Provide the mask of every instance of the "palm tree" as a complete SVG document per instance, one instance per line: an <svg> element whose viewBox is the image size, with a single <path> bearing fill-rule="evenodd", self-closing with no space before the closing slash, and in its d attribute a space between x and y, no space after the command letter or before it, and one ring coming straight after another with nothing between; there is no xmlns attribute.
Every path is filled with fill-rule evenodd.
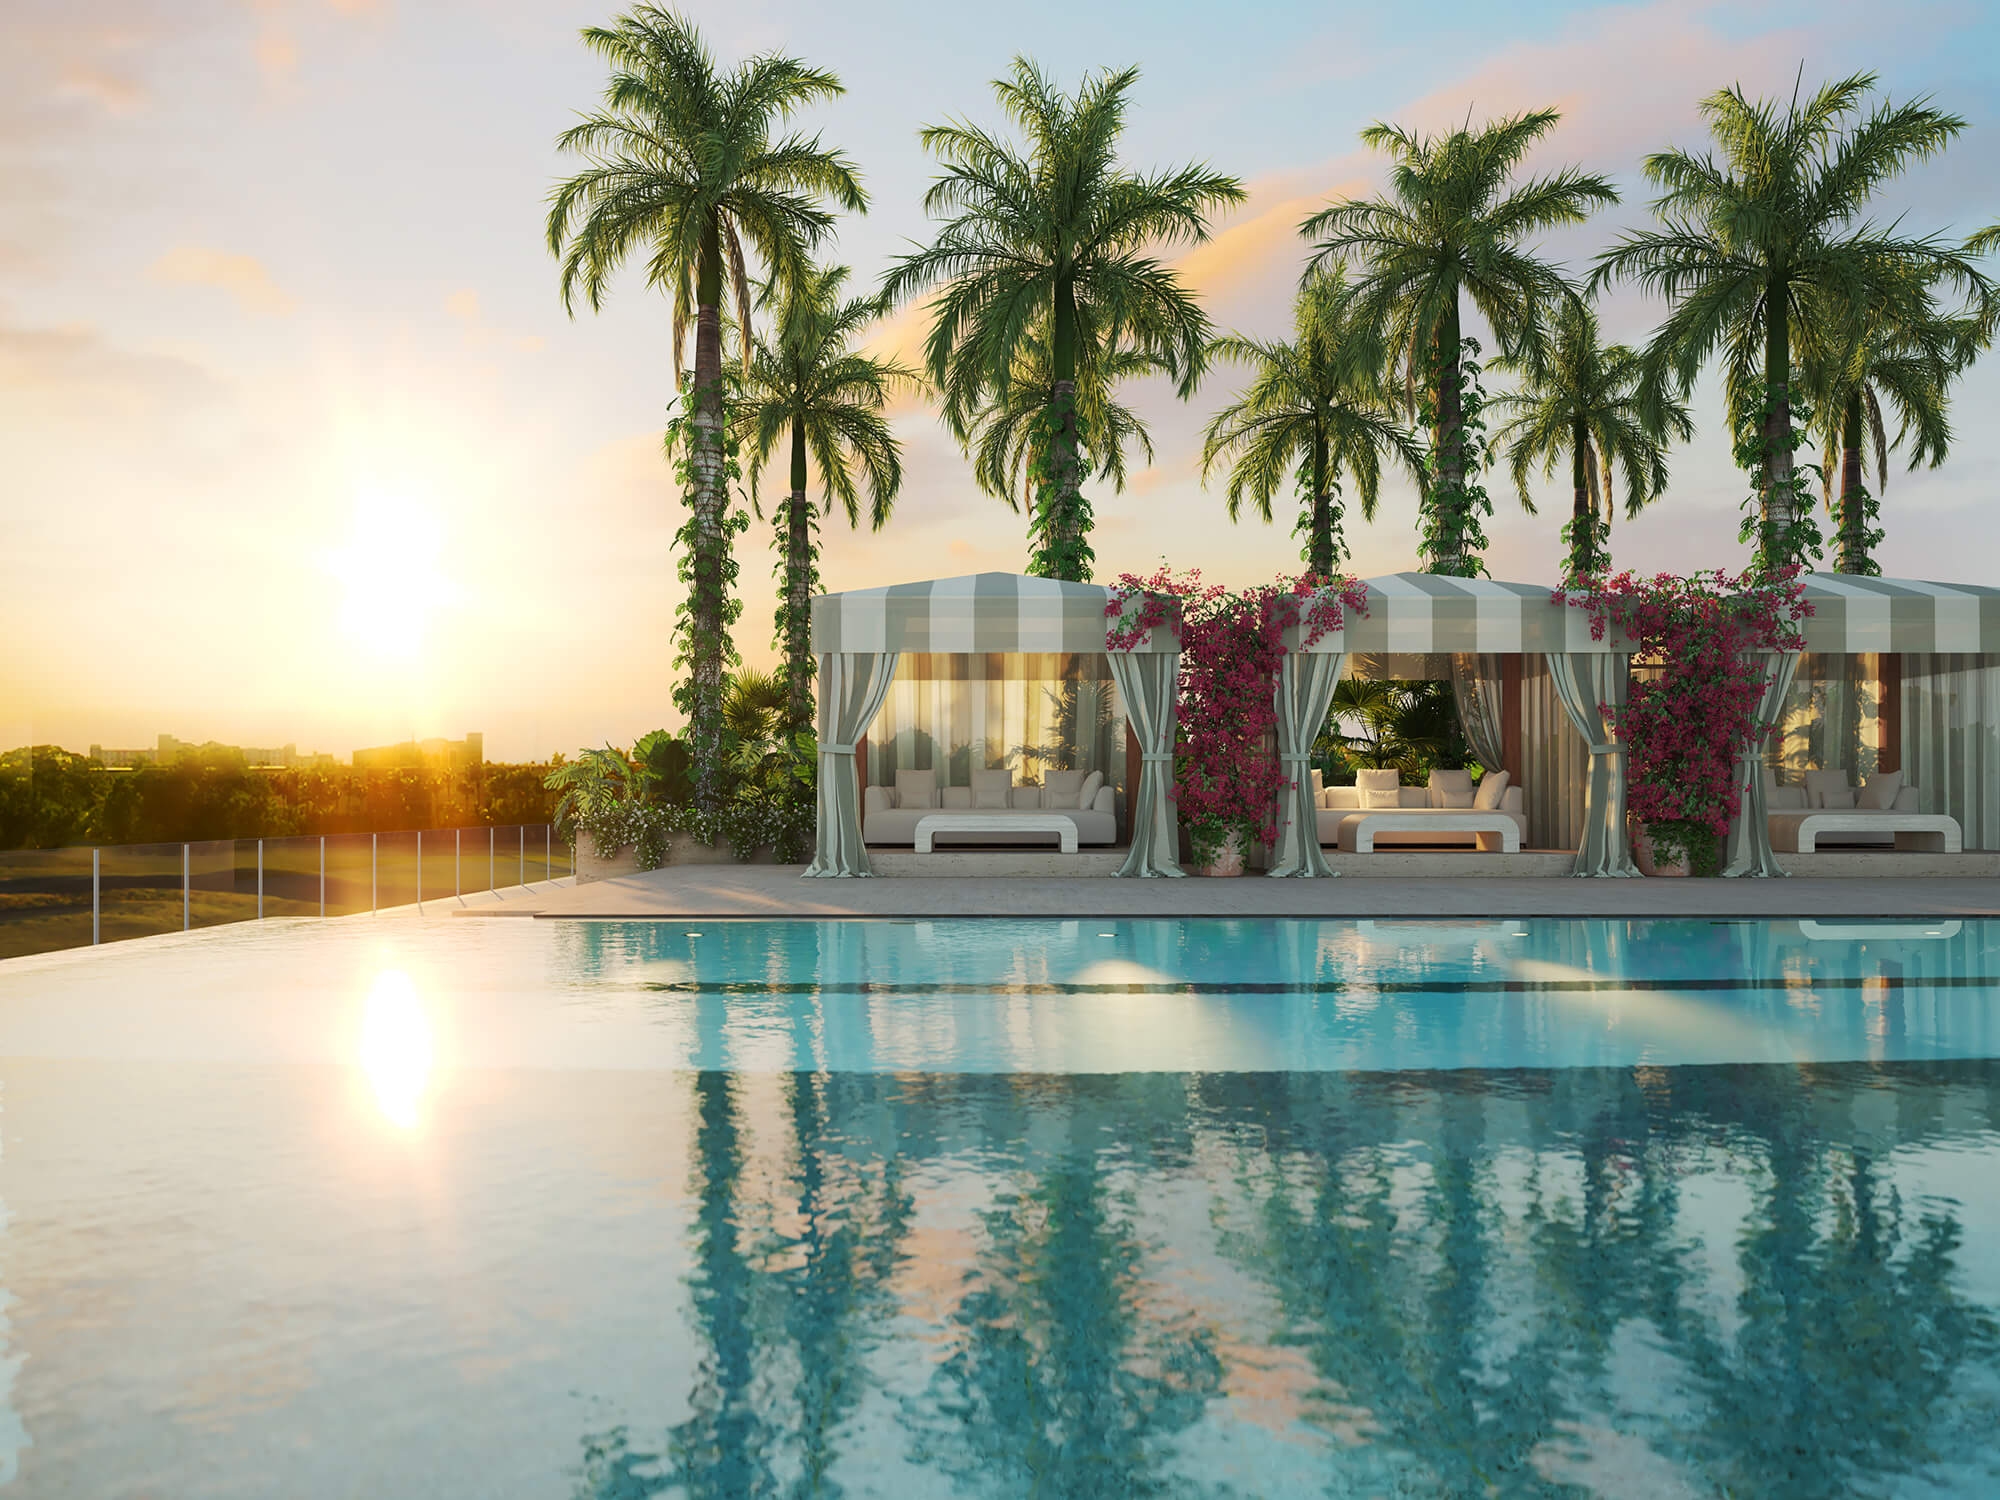
<svg viewBox="0 0 2000 1500"><path fill-rule="evenodd" d="M1257 341L1238 334L1214 341L1210 353L1251 365L1252 383L1209 422L1203 452L1204 481L1219 459L1231 459L1226 504L1232 522L1238 519L1246 491L1262 520L1273 520L1272 497L1290 474L1297 470L1307 500L1296 530L1308 537L1304 555L1310 576L1330 579L1346 557L1336 497L1343 468L1358 484L1363 517L1372 521L1378 503L1383 452L1404 463L1421 487L1424 480L1424 452L1408 431L1394 421L1381 380L1381 346L1347 316L1343 276L1337 271L1309 274L1295 299L1293 341Z"/></svg>
<svg viewBox="0 0 2000 1500"><path fill-rule="evenodd" d="M722 76L691 23L673 13L642 4L607 27L585 28L581 38L612 66L602 105L558 137L558 149L582 156L589 165L554 189L546 227L549 250L560 258L562 299L573 316L579 291L597 312L611 277L635 252L646 256L646 282L674 296L673 361L677 388L682 386L682 345L691 316L696 331L693 389L681 389L688 432L690 598L679 658L689 670L675 697L687 715L701 805L712 811L718 800L719 703L729 642L727 479L721 307L725 278L734 285L745 369L750 364L749 278L744 244L787 287L802 278L808 253L833 225L824 198L857 213L866 201L849 161L811 136L773 137L772 130L805 104L842 92L835 75L777 54L760 54Z"/></svg>
<svg viewBox="0 0 2000 1500"><path fill-rule="evenodd" d="M1559 306L1544 349L1520 361L1524 389L1499 397L1498 406L1512 414L1495 439L1509 450L1512 474L1523 507L1534 512L1528 477L1531 464L1540 459L1545 477L1553 475L1560 458L1569 457L1573 491L1572 518L1564 533L1568 546L1566 576L1575 581L1598 575L1608 566L1607 538L1613 509L1614 475L1624 472L1628 518L1664 492L1668 479L1664 439L1689 440L1693 430L1686 404L1668 396L1655 412L1642 412L1636 391L1641 377L1641 356L1624 345L1602 345L1595 308L1582 299L1565 299Z"/></svg>
<svg viewBox="0 0 2000 1500"><path fill-rule="evenodd" d="M1045 459L1037 442L1038 420L1053 401L1055 381L1047 338L1030 330L1017 348L1006 387L990 387L966 418L963 444L974 463L974 477L980 488L1018 510L1024 505L1034 515L1034 474ZM1113 400L1110 389L1125 378L1167 372L1163 360L1124 346L1101 351L1079 374L1075 387L1079 472L1110 480L1121 494L1127 481L1126 446L1136 443L1150 465L1155 454L1149 430L1131 409Z"/></svg>
<svg viewBox="0 0 2000 1500"><path fill-rule="evenodd" d="M1047 339L1053 378L1033 447L1046 451L1047 472L1039 477L1031 571L1058 579L1088 580L1094 560L1088 539L1090 511L1081 491L1083 455L1092 449L1079 429L1079 391L1104 353L1121 346L1166 365L1185 400L1200 376L1209 336L1209 322L1178 276L1154 251L1207 238L1209 213L1246 197L1237 180L1195 165L1145 176L1120 167L1115 154L1136 69L1096 74L1068 97L1026 58L1016 58L1011 76L993 85L1003 109L1026 138L1026 152L965 121L925 128L920 139L944 162L944 173L925 196L927 212L952 215L931 244L901 258L884 281L884 298L895 303L937 289L926 347L928 370L943 394L946 419L962 441L991 392L1005 399L1023 346L1032 334Z"/></svg>
<svg viewBox="0 0 2000 1500"><path fill-rule="evenodd" d="M1645 172L1664 191L1654 205L1664 227L1628 234L1598 259L1590 284L1625 278L1663 295L1674 305L1647 350L1642 398L1652 405L1673 380L1683 397L1712 353L1723 351L1733 418L1758 473L1759 515L1744 528L1757 539L1757 564L1766 569L1807 562L1819 543L1796 469L1792 403L1794 326L1817 298L1838 299L1849 308L1871 307L1898 321L1918 317L1934 283L1948 279L1985 298L1987 284L1962 251L1934 237L1912 238L1859 218L1876 189L1910 163L1942 150L1966 123L1921 101L1879 108L1850 129L1844 127L1875 83L1874 74L1857 74L1783 107L1748 101L1736 86L1716 92L1701 104L1721 157L1670 149L1648 156Z"/></svg>
<svg viewBox="0 0 2000 1500"><path fill-rule="evenodd" d="M1433 433L1429 483L1423 496L1420 547L1432 572L1469 577L1480 571L1479 553L1486 542L1480 518L1492 510L1478 482L1477 389L1474 375L1468 411L1461 296L1467 296L1492 329L1503 355L1517 355L1536 343L1541 312L1571 290L1559 270L1521 245L1552 228L1582 223L1596 207L1618 201L1609 180L1571 168L1509 188L1511 178L1529 150L1556 125L1560 113L1543 109L1431 139L1379 122L1360 134L1364 144L1391 153L1390 195L1339 202L1304 221L1300 233L1317 241L1308 270L1351 261L1358 271L1352 294L1357 317L1388 347L1413 410L1420 389Z"/></svg>
<svg viewBox="0 0 2000 1500"><path fill-rule="evenodd" d="M806 268L787 296L774 280L765 284L762 301L780 303L772 336L756 337L741 399L732 404L732 428L751 453L752 494L781 438L790 438L790 489L778 527L784 580L777 618L778 647L784 653L785 730L792 735L811 727L813 675L809 625L810 599L817 590L815 512L808 495L808 455L819 469L825 511L841 505L852 528L861 522L861 488L854 473L859 467L868 491L870 524L877 531L886 523L902 478L900 448L884 413L892 385L918 379L916 372L894 361L855 351L854 342L881 309L873 298L842 298L848 267Z"/></svg>

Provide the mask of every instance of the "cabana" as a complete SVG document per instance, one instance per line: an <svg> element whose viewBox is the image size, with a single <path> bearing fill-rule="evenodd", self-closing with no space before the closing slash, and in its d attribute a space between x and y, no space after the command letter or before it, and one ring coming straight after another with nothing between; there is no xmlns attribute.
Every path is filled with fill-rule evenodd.
<svg viewBox="0 0 2000 1500"><path fill-rule="evenodd" d="M888 699L902 657L943 654L974 659L1048 653L1106 656L1108 588L1012 574L986 573L815 596L811 606L811 645L819 664L817 847L807 877L867 876L874 873L863 840L857 750ZM1178 876L1176 819L1169 799L1179 656L1176 615L1133 650L1109 653L1106 668L1123 703L1129 730L1139 744L1141 767L1136 786L1127 788L1130 850L1120 876Z"/></svg>
<svg viewBox="0 0 2000 1500"><path fill-rule="evenodd" d="M1958 819L1967 849L2000 849L2000 588L1819 572L1806 577L1804 595L1814 613L1802 622L1803 653L1770 654L1757 743L1739 758L1737 774L1742 811L1731 827L1725 851L1725 875L1783 875L1771 848L1764 767L1783 776L1836 767L1858 777L1872 768L1847 759L1872 759L1874 769L1902 772L1922 793L1922 810ZM1763 748L1774 730L1782 736L1776 748Z"/></svg>

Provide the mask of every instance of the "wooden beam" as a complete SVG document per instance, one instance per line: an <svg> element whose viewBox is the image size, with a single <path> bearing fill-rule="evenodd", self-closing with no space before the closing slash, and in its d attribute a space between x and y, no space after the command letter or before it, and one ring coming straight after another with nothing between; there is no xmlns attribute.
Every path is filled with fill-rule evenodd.
<svg viewBox="0 0 2000 1500"><path fill-rule="evenodd" d="M1897 653L1875 653L1875 660L1878 701L1878 770L1895 771L1900 769L1902 701L1902 656Z"/></svg>
<svg viewBox="0 0 2000 1500"><path fill-rule="evenodd" d="M1519 654L1501 655L1501 697L1500 726L1503 769L1507 770L1514 785L1524 785L1524 766L1522 724L1523 675L1524 658Z"/></svg>

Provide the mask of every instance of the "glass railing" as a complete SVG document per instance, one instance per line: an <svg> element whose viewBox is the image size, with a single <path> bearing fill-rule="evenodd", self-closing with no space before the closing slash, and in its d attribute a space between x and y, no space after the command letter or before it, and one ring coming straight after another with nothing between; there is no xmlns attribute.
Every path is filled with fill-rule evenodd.
<svg viewBox="0 0 2000 1500"><path fill-rule="evenodd" d="M546 824L498 827L0 852L0 958L263 918L340 916L526 889L575 875L574 850Z"/></svg>

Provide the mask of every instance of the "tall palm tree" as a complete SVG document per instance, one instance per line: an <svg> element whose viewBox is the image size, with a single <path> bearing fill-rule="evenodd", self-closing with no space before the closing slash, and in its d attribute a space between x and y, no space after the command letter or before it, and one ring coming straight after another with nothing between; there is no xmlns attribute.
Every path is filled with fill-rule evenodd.
<svg viewBox="0 0 2000 1500"><path fill-rule="evenodd" d="M558 136L558 149L582 156L588 166L553 189L546 230L550 251L561 259L561 295L572 316L579 291L596 312L614 273L633 254L644 255L647 284L671 292L674 304L672 351L676 386L681 387L683 341L691 318L696 332L693 389L681 389L688 431L690 594L680 657L689 674L675 694L688 718L700 803L712 811L719 797L716 766L722 677L730 654L729 544L721 306L726 278L734 287L745 368L749 363L749 282L745 243L773 276L788 285L802 277L808 253L833 225L824 200L858 213L866 201L849 161L813 136L772 134L797 109L842 91L835 75L777 54L762 54L721 75L691 23L672 12L641 4L608 27L585 28L581 38L612 67L601 107Z"/></svg>
<svg viewBox="0 0 2000 1500"><path fill-rule="evenodd" d="M1253 379L1208 425L1203 452L1203 478L1225 457L1231 461L1226 499L1230 519L1238 519L1245 492L1263 520L1271 521L1273 496L1292 472L1299 472L1307 500L1296 530L1308 537L1303 557L1312 577L1331 578L1346 556L1336 497L1343 468L1358 485L1363 517L1372 520L1378 503L1383 453L1403 463L1422 487L1425 453L1413 436L1395 421L1381 379L1381 345L1349 316L1342 273L1309 273L1295 300L1292 341L1257 341L1238 334L1215 340L1210 354L1250 365Z"/></svg>
<svg viewBox="0 0 2000 1500"><path fill-rule="evenodd" d="M813 675L809 625L810 599L817 590L816 515L808 495L809 457L819 470L824 511L841 505L852 528L860 524L862 495L856 469L866 483L870 527L879 531L889 517L902 477L900 446L884 414L893 385L918 380L916 372L897 362L857 351L854 344L881 310L875 298L843 298L849 268L807 266L789 290L767 281L762 301L779 306L771 335L756 337L742 395L732 406L732 428L751 456L753 501L760 477L782 438L789 438L789 491L778 526L783 584L777 618L778 645L784 656L785 730L793 735L811 726Z"/></svg>
<svg viewBox="0 0 2000 1500"><path fill-rule="evenodd" d="M1055 381L1048 339L1031 330L1018 347L1006 387L990 387L966 419L964 445L974 461L974 478L981 488L1015 508L1034 512L1034 472L1043 456L1037 443L1037 420L1053 400ZM1124 346L1098 352L1089 365L1080 369L1074 395L1078 422L1078 464L1080 472L1108 480L1122 493L1128 478L1127 445L1137 444L1149 465L1156 456L1149 430L1131 409L1112 399L1112 388L1123 379L1165 372L1164 361Z"/></svg>
<svg viewBox="0 0 2000 1500"><path fill-rule="evenodd" d="M1317 242L1308 270L1345 262L1358 272L1352 293L1357 314L1388 346L1412 407L1421 388L1432 428L1430 479L1424 495L1420 547L1432 572L1462 576L1477 574L1485 539L1481 518L1492 510L1478 482L1480 444L1466 412L1462 296L1487 320L1504 355L1516 355L1536 342L1541 313L1570 290L1560 270L1522 245L1555 227L1582 223L1596 207L1618 201L1609 180L1572 167L1513 186L1512 177L1528 152L1560 120L1557 110L1541 110L1431 138L1379 122L1361 133L1363 143L1392 155L1388 196L1339 202L1305 220L1299 232Z"/></svg>
<svg viewBox="0 0 2000 1500"><path fill-rule="evenodd" d="M1880 572L1871 552L1883 534L1874 524L1875 503L1886 490L1889 452L1908 440L1909 468L1941 465L1950 448L1949 385L1991 338L1991 322L1970 313L1948 314L1931 305L1913 322L1899 320L1883 309L1829 308L1804 320L1801 360L1812 396L1812 432L1823 453L1840 452L1839 494L1835 498L1832 465L1825 466L1822 489L1836 520L1836 571L1871 575ZM1863 482L1867 450L1873 447L1878 485L1872 496ZM1895 436L1890 438L1882 411L1885 399L1899 420Z"/></svg>
<svg viewBox="0 0 2000 1500"><path fill-rule="evenodd" d="M1569 458L1573 491L1571 520L1564 533L1568 546L1565 576L1576 581L1600 574L1608 565L1608 532L1614 507L1614 475L1622 469L1628 518L1663 493L1669 479L1664 450L1668 437L1687 442L1694 431L1686 404L1669 396L1652 412L1643 411L1636 392L1641 378L1641 357L1627 346L1601 344L1596 310L1583 299L1565 299L1558 307L1545 348L1518 361L1524 389L1502 396L1495 404L1510 415L1495 440L1509 451L1511 472L1524 508L1534 511L1529 485L1529 468L1539 459L1545 476L1552 476L1563 456Z"/></svg>
<svg viewBox="0 0 2000 1500"><path fill-rule="evenodd" d="M1005 398L1023 345L1032 334L1047 339L1054 382L1038 423L1047 471L1038 486L1032 571L1059 579L1088 580L1094 560L1088 539L1091 512L1080 490L1088 439L1079 433L1079 387L1095 360L1117 346L1163 362L1187 398L1200 375L1209 335L1209 322L1178 276L1154 252L1206 239L1210 212L1244 201L1239 181L1196 164L1148 176L1124 169L1115 157L1136 69L1098 73L1066 96L1029 60L1016 57L1011 76L994 82L1000 105L1025 138L1025 151L965 121L925 128L920 139L944 162L944 173L925 196L926 211L950 217L931 244L899 259L884 283L885 298L896 303L935 290L926 354L930 374L943 393L945 418L962 441L991 391Z"/></svg>
<svg viewBox="0 0 2000 1500"><path fill-rule="evenodd" d="M1876 78L1859 73L1785 105L1749 102L1736 86L1713 93L1701 105L1720 156L1669 149L1647 157L1646 175L1664 191L1654 203L1662 228L1630 233L1599 257L1590 284L1626 278L1666 297L1673 307L1646 351L1645 399L1652 402L1674 381L1683 397L1710 356L1722 350L1735 423L1751 440L1759 487L1759 515L1744 528L1757 539L1757 565L1767 569L1809 561L1818 539L1797 473L1791 392L1796 369L1793 327L1816 295L1879 308L1892 319L1914 318L1934 283L1948 279L1984 298L1987 284L1963 251L1935 237L1911 238L1860 217L1877 189L1910 163L1942 150L1966 123L1919 101L1881 107L1849 128Z"/></svg>

